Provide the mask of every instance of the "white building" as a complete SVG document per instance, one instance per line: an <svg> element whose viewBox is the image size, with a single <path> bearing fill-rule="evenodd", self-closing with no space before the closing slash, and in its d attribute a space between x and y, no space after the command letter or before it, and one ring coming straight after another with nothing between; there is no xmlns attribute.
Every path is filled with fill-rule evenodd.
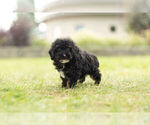
<svg viewBox="0 0 150 125"><path fill-rule="evenodd" d="M100 37L105 38L105 37L118 38L125 38L127 34L126 30L127 24L126 14L128 13L130 9L129 5L124 1L126 0L56 0L58 1L54 1L47 5L47 6L44 10L44 12L49 12L48 16L45 17L43 21L47 24L47 37L50 41L58 37L69 37L81 30L84 31L90 31L96 34Z"/></svg>

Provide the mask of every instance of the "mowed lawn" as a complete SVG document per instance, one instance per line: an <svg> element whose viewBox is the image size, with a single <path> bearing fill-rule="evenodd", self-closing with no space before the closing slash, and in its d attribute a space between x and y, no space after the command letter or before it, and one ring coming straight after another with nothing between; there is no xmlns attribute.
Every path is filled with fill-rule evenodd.
<svg viewBox="0 0 150 125"><path fill-rule="evenodd" d="M26 58L4 59L0 59L0 112L149 112L150 110L150 56L143 56L129 57L123 56L125 57L99 57L100 64L100 68L102 73L102 81L99 86L95 86L93 81L88 77L83 84L79 83L74 89L65 89L61 88L61 81L59 77L59 73L55 69L52 63L49 58Z"/></svg>

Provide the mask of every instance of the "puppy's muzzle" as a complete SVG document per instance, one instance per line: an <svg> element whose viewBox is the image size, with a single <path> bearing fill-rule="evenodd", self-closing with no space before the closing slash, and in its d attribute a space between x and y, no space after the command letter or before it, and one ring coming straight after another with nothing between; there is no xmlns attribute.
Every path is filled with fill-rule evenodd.
<svg viewBox="0 0 150 125"><path fill-rule="evenodd" d="M61 59L63 60L59 60L59 62L63 63L67 63L71 60L65 59Z"/></svg>

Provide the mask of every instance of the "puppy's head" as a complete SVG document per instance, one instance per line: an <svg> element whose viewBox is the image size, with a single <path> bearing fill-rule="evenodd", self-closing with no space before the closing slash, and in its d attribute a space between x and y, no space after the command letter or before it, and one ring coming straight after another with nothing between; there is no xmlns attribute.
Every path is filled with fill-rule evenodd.
<svg viewBox="0 0 150 125"><path fill-rule="evenodd" d="M52 60L62 63L69 63L72 59L75 53L76 53L75 51L77 48L73 41L70 39L56 39L52 44L51 49L49 51L50 56Z"/></svg>

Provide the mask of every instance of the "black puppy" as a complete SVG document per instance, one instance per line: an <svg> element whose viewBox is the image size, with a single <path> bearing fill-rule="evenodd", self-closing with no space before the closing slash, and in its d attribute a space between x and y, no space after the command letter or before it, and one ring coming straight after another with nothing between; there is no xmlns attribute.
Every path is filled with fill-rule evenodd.
<svg viewBox="0 0 150 125"><path fill-rule="evenodd" d="M98 66L99 68L99 63L97 59L94 55L90 54L85 51L83 51L77 47L75 43L70 39L57 39L57 40L53 42L51 47L49 51L50 56L52 60L53 60L57 70L60 72L60 76L62 80L62 87L69 88L71 88L75 86L79 80L79 82L84 82L85 80L86 75L90 75L90 76L95 82L95 84L99 84L101 80L101 74L99 71Z"/></svg>

